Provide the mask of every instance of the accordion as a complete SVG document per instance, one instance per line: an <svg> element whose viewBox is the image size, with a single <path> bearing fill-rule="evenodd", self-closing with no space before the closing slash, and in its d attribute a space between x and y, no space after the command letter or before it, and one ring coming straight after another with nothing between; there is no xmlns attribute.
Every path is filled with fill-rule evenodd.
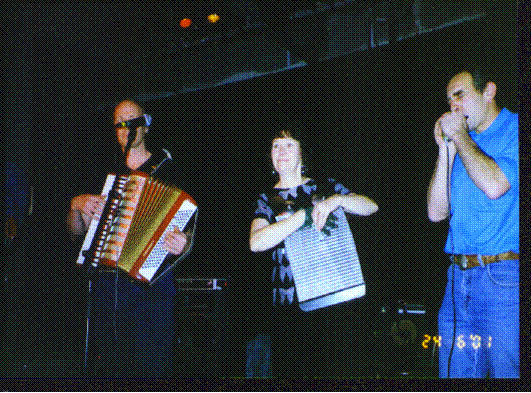
<svg viewBox="0 0 531 393"><path fill-rule="evenodd" d="M176 187L165 184L142 172L136 171L127 176L108 175L101 194L106 196L106 202L100 218L92 220L77 259L77 264L89 263L94 267L101 265L120 269L134 279L144 283L153 284L176 265L190 251L197 220L197 204L190 195ZM178 257L171 254L162 248L165 234L177 228L183 232L191 228L191 242L187 249Z"/></svg>
<svg viewBox="0 0 531 393"><path fill-rule="evenodd" d="M317 231L314 225L300 229L294 232L284 240L287 256L290 262L300 307L304 311L310 311L348 301L365 295L366 289L356 248L350 228L343 210L340 208L331 213L337 218L337 228L332 228L329 236Z"/></svg>

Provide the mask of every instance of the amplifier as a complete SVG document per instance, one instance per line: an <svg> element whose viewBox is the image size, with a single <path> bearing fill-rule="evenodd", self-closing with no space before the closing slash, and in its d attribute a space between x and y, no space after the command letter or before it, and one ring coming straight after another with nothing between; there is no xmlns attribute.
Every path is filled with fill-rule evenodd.
<svg viewBox="0 0 531 393"><path fill-rule="evenodd" d="M436 378L438 374L438 345L439 341L437 337L437 315L434 311L422 304L414 304L399 300L395 305L383 306L381 310L381 324L377 335L380 339L378 345L379 349L377 359L379 374L386 377L417 378Z"/></svg>
<svg viewBox="0 0 531 393"><path fill-rule="evenodd" d="M176 357L175 368L178 375L185 377L216 377L225 376L230 373L229 366L233 363L227 360L231 353L230 347L228 310L229 298L229 280L220 278L179 278L175 280L177 292L175 296L175 341Z"/></svg>

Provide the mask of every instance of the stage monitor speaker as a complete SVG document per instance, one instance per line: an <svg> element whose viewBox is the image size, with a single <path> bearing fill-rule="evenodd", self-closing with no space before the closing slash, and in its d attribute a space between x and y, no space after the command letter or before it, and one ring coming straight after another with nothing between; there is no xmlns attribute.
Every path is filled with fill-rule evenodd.
<svg viewBox="0 0 531 393"><path fill-rule="evenodd" d="M175 347L176 351L175 370L177 376L192 377L221 377L230 374L227 363L230 356L230 341L228 337L229 330L228 309L229 286L227 279L213 279L194 278L190 279L176 279L177 293L175 297Z"/></svg>
<svg viewBox="0 0 531 393"><path fill-rule="evenodd" d="M439 340L437 334L437 315L423 305L413 304L400 300L395 304L391 306L382 306L381 311L381 318L378 360L379 376L394 378L436 378L438 374L438 354Z"/></svg>

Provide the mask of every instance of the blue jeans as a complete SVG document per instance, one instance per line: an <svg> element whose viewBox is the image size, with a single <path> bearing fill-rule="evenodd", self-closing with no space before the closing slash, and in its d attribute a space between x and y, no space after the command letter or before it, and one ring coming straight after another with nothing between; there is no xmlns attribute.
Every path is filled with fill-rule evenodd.
<svg viewBox="0 0 531 393"><path fill-rule="evenodd" d="M482 267L477 267L462 271L457 265L453 264L448 269L448 281L438 320L440 341L439 356L439 377L444 378L483 378L488 376L492 378L519 378L519 261L497 261ZM455 304L455 337L454 334L454 300ZM448 375L448 361L451 354L450 369Z"/></svg>

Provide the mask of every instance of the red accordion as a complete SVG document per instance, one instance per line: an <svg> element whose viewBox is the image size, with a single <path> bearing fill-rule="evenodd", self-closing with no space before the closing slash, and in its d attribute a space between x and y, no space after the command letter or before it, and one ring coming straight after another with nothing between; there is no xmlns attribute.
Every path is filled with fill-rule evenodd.
<svg viewBox="0 0 531 393"><path fill-rule="evenodd" d="M190 251L197 218L197 205L193 198L185 192L174 186L165 184L142 172L136 171L127 176L108 175L102 193L107 198L100 220L93 219L88 230L77 260L78 265L89 261L93 266L103 265L120 269L136 280L152 284L169 271ZM183 232L192 226L190 243L182 254L178 257L169 253L162 248L165 234L177 228Z"/></svg>

